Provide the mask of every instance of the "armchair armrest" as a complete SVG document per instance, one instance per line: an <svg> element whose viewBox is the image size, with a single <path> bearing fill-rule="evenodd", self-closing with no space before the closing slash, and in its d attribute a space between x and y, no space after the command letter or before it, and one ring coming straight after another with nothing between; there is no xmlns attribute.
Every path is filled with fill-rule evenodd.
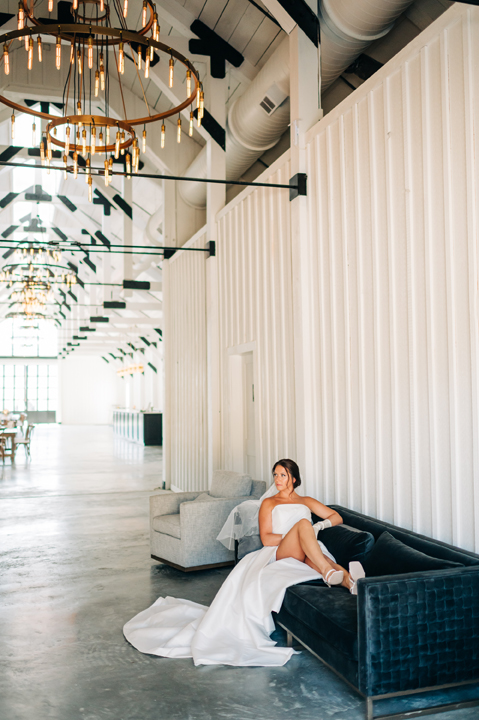
<svg viewBox="0 0 479 720"><path fill-rule="evenodd" d="M150 496L150 518L151 518L161 515L167 515L179 513L180 504L188 501L192 501L201 494L201 490L197 492L167 493L158 494Z"/></svg>
<svg viewBox="0 0 479 720"><path fill-rule="evenodd" d="M468 567L365 579L358 581L358 626L359 688L367 697L468 681L479 680L479 566Z"/></svg>

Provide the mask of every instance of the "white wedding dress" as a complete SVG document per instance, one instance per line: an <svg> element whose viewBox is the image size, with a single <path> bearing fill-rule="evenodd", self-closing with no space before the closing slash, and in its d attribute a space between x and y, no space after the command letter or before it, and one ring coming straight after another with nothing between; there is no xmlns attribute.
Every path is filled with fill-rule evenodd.
<svg viewBox="0 0 479 720"><path fill-rule="evenodd" d="M140 652L173 658L193 658L195 665L224 664L238 666L280 666L285 664L295 652L292 648L279 647L269 638L275 627L271 613L280 610L286 589L291 585L315 579L321 576L306 564L291 558L276 561L277 547L264 547L245 556L229 574L209 608L191 601L169 597L159 599L149 608L141 612L126 624L123 630L126 639ZM301 519L311 520L311 513L304 504L275 505L272 513L273 533L284 535ZM334 562L334 558L322 543L318 541L324 554Z"/></svg>

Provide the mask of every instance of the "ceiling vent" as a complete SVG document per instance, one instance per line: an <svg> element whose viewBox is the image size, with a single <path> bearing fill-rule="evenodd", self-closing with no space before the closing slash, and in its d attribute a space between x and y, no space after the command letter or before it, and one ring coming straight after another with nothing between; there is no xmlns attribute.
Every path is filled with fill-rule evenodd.
<svg viewBox="0 0 479 720"><path fill-rule="evenodd" d="M275 84L273 84L266 92L263 98L260 103L260 107L264 110L267 115L272 115L279 106L284 102L288 95Z"/></svg>

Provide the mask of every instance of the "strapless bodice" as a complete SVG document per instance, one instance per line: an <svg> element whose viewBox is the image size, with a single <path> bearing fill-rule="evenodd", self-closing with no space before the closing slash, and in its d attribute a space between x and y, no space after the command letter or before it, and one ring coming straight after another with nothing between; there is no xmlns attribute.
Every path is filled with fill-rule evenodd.
<svg viewBox="0 0 479 720"><path fill-rule="evenodd" d="M305 505L297 503L297 504L292 503L288 504L275 505L272 512L272 532L275 534L280 534L284 536L299 520L304 519L311 521L311 513L308 507Z"/></svg>

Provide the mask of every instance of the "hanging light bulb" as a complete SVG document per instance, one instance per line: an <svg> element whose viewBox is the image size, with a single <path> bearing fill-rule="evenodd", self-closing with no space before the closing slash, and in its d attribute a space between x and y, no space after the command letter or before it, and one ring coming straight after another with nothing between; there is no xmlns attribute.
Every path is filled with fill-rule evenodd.
<svg viewBox="0 0 479 720"><path fill-rule="evenodd" d="M91 129L91 136L90 140L91 150L91 156L95 155L96 149L96 128L94 125Z"/></svg>
<svg viewBox="0 0 479 720"><path fill-rule="evenodd" d="M148 52L149 52L150 61L151 63L154 59L154 49L153 44L152 46L149 39L148 43L149 42Z"/></svg>
<svg viewBox="0 0 479 720"><path fill-rule="evenodd" d="M78 73L81 74L82 74L82 59L80 49L78 49L77 52L78 69Z"/></svg>
<svg viewBox="0 0 479 720"><path fill-rule="evenodd" d="M42 62L42 42L40 34L37 38L37 42L38 60L40 62Z"/></svg>
<svg viewBox="0 0 479 720"><path fill-rule="evenodd" d="M73 0L73 9L76 10L78 9L78 0Z"/></svg>
<svg viewBox="0 0 479 720"><path fill-rule="evenodd" d="M149 52L148 51L146 56L145 63L145 67L144 76L146 79L149 78L150 58Z"/></svg>
<svg viewBox="0 0 479 720"><path fill-rule="evenodd" d="M60 70L61 66L61 40L60 36L58 36L56 42L56 66L57 70Z"/></svg>
<svg viewBox="0 0 479 720"><path fill-rule="evenodd" d="M88 65L89 69L92 69L93 65L93 37L90 35L88 39L88 50L87 54L88 60Z"/></svg>
<svg viewBox="0 0 479 720"><path fill-rule="evenodd" d="M124 74L124 43L120 40L119 47L118 72L121 74Z"/></svg>
<svg viewBox="0 0 479 720"><path fill-rule="evenodd" d="M173 87L174 75L174 61L172 57L170 57L169 64L169 87L171 88Z"/></svg>
<svg viewBox="0 0 479 720"><path fill-rule="evenodd" d="M65 136L66 134L65 143L65 153L68 157L70 146L70 126L68 125L66 129L66 131Z"/></svg>
<svg viewBox="0 0 479 720"><path fill-rule="evenodd" d="M181 117L178 117L177 126L177 143L180 143L181 141Z"/></svg>
<svg viewBox="0 0 479 720"><path fill-rule="evenodd" d="M121 134L121 143L124 144L125 140L125 131L122 131ZM121 147L120 151L121 155L124 155L125 153L125 148L123 147Z"/></svg>
<svg viewBox="0 0 479 720"><path fill-rule="evenodd" d="M100 0L100 9L102 13L104 10L104 0Z"/></svg>
<svg viewBox="0 0 479 720"><path fill-rule="evenodd" d="M29 36L27 35L24 36L24 42L25 50L28 54L29 46Z"/></svg>
<svg viewBox="0 0 479 720"><path fill-rule="evenodd" d="M199 108L200 102L201 89L201 85L198 83L196 91L196 102L197 108Z"/></svg>
<svg viewBox="0 0 479 720"><path fill-rule="evenodd" d="M42 138L40 145L40 152L41 160L41 164L44 165L45 161L45 150L44 139Z"/></svg>
<svg viewBox="0 0 479 720"><path fill-rule="evenodd" d="M142 15L142 27L146 27L145 26L147 23L147 1L145 0L143 0Z"/></svg>
<svg viewBox="0 0 479 720"><path fill-rule="evenodd" d="M105 71L103 53L102 51L100 54L100 80L101 90L104 91L105 89Z"/></svg>
<svg viewBox="0 0 479 720"><path fill-rule="evenodd" d="M15 137L15 118L14 113L12 113L11 118L11 139L14 139Z"/></svg>
<svg viewBox="0 0 479 720"><path fill-rule="evenodd" d="M48 11L50 14L53 10L53 0L48 0Z"/></svg>
<svg viewBox="0 0 479 720"><path fill-rule="evenodd" d="M201 115L198 107L197 112L197 127L199 128L201 125Z"/></svg>
<svg viewBox="0 0 479 720"><path fill-rule="evenodd" d="M109 160L105 159L104 164L104 178L105 186L107 187L109 184L109 168L108 161Z"/></svg>
<svg viewBox="0 0 479 720"><path fill-rule="evenodd" d="M31 37L30 36L29 41L28 58L27 62L27 66L28 70L32 70L33 58L33 38Z"/></svg>
<svg viewBox="0 0 479 720"><path fill-rule="evenodd" d="M131 157L129 153L127 153L126 156L126 175L129 180L131 177Z"/></svg>
<svg viewBox="0 0 479 720"><path fill-rule="evenodd" d="M36 126L35 122L33 122L32 127L32 146L33 148L36 144Z"/></svg>
<svg viewBox="0 0 479 720"><path fill-rule="evenodd" d="M103 145L104 136L103 138L103 132L104 131L100 130L99 137L99 151L100 153Z"/></svg>
<svg viewBox="0 0 479 720"><path fill-rule="evenodd" d="M25 20L25 16L23 4L22 0L19 1L19 6L17 20L17 29L21 31L24 27Z"/></svg>
<svg viewBox="0 0 479 720"><path fill-rule="evenodd" d="M85 157L86 153L86 130L87 129L83 128L82 133L82 153Z"/></svg>
<svg viewBox="0 0 479 720"><path fill-rule="evenodd" d="M90 176L88 176L88 200L91 204L93 199L92 184L92 177Z"/></svg>
<svg viewBox="0 0 479 720"><path fill-rule="evenodd" d="M121 135L119 129L118 129L116 134L115 145L115 159L119 159L120 149L120 145Z"/></svg>
<svg viewBox="0 0 479 720"><path fill-rule="evenodd" d="M142 68L142 49L141 44L138 48L138 70L141 70Z"/></svg>
<svg viewBox="0 0 479 720"><path fill-rule="evenodd" d="M110 127L108 126L106 126L106 137L105 142L106 146L110 145Z"/></svg>
<svg viewBox="0 0 479 720"><path fill-rule="evenodd" d="M74 152L73 157L73 169L74 179L77 179L78 175L78 153L76 152Z"/></svg>
<svg viewBox="0 0 479 720"><path fill-rule="evenodd" d="M100 74L98 70L95 71L95 76L94 93L95 97L98 97L99 93L100 79Z"/></svg>
<svg viewBox="0 0 479 720"><path fill-rule="evenodd" d="M187 70L186 75L186 87L187 97L190 97L191 93L191 72L188 68Z"/></svg>
<svg viewBox="0 0 479 720"><path fill-rule="evenodd" d="M8 48L6 42L4 45L4 52L3 56L4 62L4 71L5 75L9 75L10 71L10 64L9 53Z"/></svg>
<svg viewBox="0 0 479 720"><path fill-rule="evenodd" d="M142 152L144 153L146 152L147 140L147 133L145 127L142 134Z"/></svg>
<svg viewBox="0 0 479 720"><path fill-rule="evenodd" d="M198 113L201 114L201 118L203 118L204 114L204 93L202 90L200 93L200 102L199 109Z"/></svg>
<svg viewBox="0 0 479 720"><path fill-rule="evenodd" d="M123 14L124 18L126 18L128 13L128 0L124 0L123 7Z"/></svg>
<svg viewBox="0 0 479 720"><path fill-rule="evenodd" d="M88 158L86 159L85 178L85 182L88 183L91 178L90 175L90 159Z"/></svg>
<svg viewBox="0 0 479 720"><path fill-rule="evenodd" d="M159 29L158 16L157 12L154 12L153 17L152 37L155 41L159 41Z"/></svg>
<svg viewBox="0 0 479 720"><path fill-rule="evenodd" d="M189 131L189 136L192 137L193 135L193 125L194 115L193 111L190 111Z"/></svg>
<svg viewBox="0 0 479 720"><path fill-rule="evenodd" d="M164 124L162 124L161 129L161 148L162 150L165 146L165 141L166 129Z"/></svg>
<svg viewBox="0 0 479 720"><path fill-rule="evenodd" d="M67 154L65 154L63 155L64 169L64 179L67 179L67 158L68 160Z"/></svg>

